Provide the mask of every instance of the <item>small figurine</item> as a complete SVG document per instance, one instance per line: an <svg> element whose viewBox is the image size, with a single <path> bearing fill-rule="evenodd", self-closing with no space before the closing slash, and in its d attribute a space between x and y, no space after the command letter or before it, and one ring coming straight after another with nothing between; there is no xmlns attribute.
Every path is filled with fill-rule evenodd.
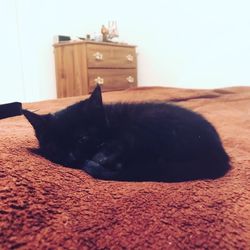
<svg viewBox="0 0 250 250"><path fill-rule="evenodd" d="M108 37L109 31L103 24L101 30L101 31L103 38L103 42L107 42L108 41Z"/></svg>

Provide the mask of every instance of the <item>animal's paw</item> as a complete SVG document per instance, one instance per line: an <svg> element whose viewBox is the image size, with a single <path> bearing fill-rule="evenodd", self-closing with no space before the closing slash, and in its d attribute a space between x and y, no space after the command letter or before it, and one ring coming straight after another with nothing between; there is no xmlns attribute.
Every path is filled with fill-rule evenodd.
<svg viewBox="0 0 250 250"><path fill-rule="evenodd" d="M98 178L100 174L102 171L103 167L99 164L95 162L90 160L86 160L83 166L82 165L82 170L83 170L90 175L95 178Z"/></svg>
<svg viewBox="0 0 250 250"><path fill-rule="evenodd" d="M109 162L109 158L102 152L97 153L95 156L94 156L92 160L97 163L101 165L104 165L108 163Z"/></svg>
<svg viewBox="0 0 250 250"><path fill-rule="evenodd" d="M116 180L119 176L119 172L110 170L95 162L90 160L86 160L84 164L81 169L85 171L87 173L93 177L98 179L109 180Z"/></svg>

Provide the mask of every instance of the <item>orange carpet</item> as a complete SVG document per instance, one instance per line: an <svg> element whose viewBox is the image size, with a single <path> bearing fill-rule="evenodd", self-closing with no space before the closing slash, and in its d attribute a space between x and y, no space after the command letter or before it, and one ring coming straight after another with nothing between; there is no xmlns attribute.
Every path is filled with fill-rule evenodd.
<svg viewBox="0 0 250 250"><path fill-rule="evenodd" d="M37 147L37 143L32 128L23 116L16 117L0 120L0 249L185 249L250 249L250 87L231 88L212 90L195 90L168 88L141 88L124 91L104 93L104 102L127 101L171 101L201 113L215 125L221 137L226 150L231 157L232 169L226 176L216 180L205 180L179 183L129 182L117 182L96 180L79 170L65 168L52 163L38 155L34 155L27 149ZM42 113L56 111L83 98L78 97L24 104L25 108Z"/></svg>

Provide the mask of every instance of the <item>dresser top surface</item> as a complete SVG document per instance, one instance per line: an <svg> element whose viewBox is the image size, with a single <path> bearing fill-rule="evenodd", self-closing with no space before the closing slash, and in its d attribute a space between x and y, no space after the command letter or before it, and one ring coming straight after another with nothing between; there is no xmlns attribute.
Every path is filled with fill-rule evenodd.
<svg viewBox="0 0 250 250"><path fill-rule="evenodd" d="M86 40L73 40L69 41L66 41L60 42L53 44L54 47L69 46L69 45L80 44L91 44L102 45L123 47L130 47L134 48L136 47L135 45L131 45L124 43L108 42L98 42Z"/></svg>

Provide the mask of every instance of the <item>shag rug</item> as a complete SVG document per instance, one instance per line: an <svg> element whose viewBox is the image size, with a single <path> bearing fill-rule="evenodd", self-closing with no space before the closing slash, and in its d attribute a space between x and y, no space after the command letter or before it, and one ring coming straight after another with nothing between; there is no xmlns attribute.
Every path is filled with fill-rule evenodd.
<svg viewBox="0 0 250 250"><path fill-rule="evenodd" d="M23 116L9 118L0 120L0 249L155 249L250 249L250 87L238 87L209 90L198 90L154 87L147 87L115 92L103 93L104 102L114 102L157 101L170 102L187 107L204 115L209 121L213 123L221 137L225 148L231 158L232 168L225 177L215 180L202 180L178 183L128 182L100 181L92 178L82 171L63 167L31 153L28 149L37 147L37 142L32 128ZM56 111L85 98L86 97L69 98L24 104L25 108L41 113L52 112Z"/></svg>

